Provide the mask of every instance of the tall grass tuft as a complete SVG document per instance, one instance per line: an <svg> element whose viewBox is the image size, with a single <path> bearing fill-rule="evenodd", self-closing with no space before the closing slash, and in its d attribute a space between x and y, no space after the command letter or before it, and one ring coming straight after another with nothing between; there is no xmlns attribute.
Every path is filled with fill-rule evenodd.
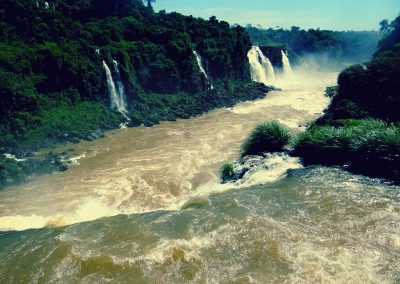
<svg viewBox="0 0 400 284"><path fill-rule="evenodd" d="M291 135L288 128L276 121L269 121L258 125L250 134L248 138L243 142L241 149L241 156L252 155L257 155L261 154L265 152L275 152L282 151L285 146L289 143L291 139Z"/></svg>
<svg viewBox="0 0 400 284"><path fill-rule="evenodd" d="M223 183L225 183L231 180L233 177L235 173L234 172L234 165L231 163L227 163L223 165L220 170L220 178Z"/></svg>

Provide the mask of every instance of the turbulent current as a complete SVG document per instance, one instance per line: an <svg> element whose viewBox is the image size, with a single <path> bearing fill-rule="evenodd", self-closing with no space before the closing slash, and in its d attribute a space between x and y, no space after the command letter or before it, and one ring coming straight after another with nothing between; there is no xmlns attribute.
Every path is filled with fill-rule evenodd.
<svg viewBox="0 0 400 284"><path fill-rule="evenodd" d="M212 283L394 283L400 282L400 201L399 188L381 181L347 173L339 169L320 167L303 167L297 159L275 154L268 158L266 167L236 184L221 185L218 181L218 170L221 165L236 158L242 141L255 125L266 120L275 119L289 126L293 132L301 131L307 122L317 117L330 102L322 93L325 87L334 83L336 74L307 74L307 78L296 76L295 69L291 84L276 83L284 90L270 93L265 99L240 104L230 109L219 109L195 118L164 123L150 128L122 129L107 133L104 139L59 147L55 150L61 152L72 148L79 153L70 169L63 173L32 178L27 184L6 188L0 195L0 283L185 283L189 282Z"/></svg>

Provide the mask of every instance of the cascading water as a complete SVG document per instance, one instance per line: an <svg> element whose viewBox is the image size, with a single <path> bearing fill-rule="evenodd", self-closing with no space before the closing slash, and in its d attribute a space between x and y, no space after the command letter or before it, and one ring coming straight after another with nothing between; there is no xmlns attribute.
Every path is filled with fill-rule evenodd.
<svg viewBox="0 0 400 284"><path fill-rule="evenodd" d="M282 50L281 51L282 57L282 61L283 71L284 75L290 75L292 74L292 70L289 59L286 53Z"/></svg>
<svg viewBox="0 0 400 284"><path fill-rule="evenodd" d="M275 79L275 72L272 64L269 59L265 56L259 48L257 48L261 61L263 67L265 71L267 79L269 83L274 83Z"/></svg>
<svg viewBox="0 0 400 284"><path fill-rule="evenodd" d="M119 65L117 61L115 60L113 60L114 69L115 69L116 81L118 89L119 97L120 102L123 107L125 112L126 112L126 106L125 91L124 86L122 82L120 73L119 69Z"/></svg>
<svg viewBox="0 0 400 284"><path fill-rule="evenodd" d="M248 57L251 68L251 75L253 80L259 82L266 84L271 84L275 82L275 74L273 66L270 61L262 52L258 46L253 46L249 52Z"/></svg>
<svg viewBox="0 0 400 284"><path fill-rule="evenodd" d="M260 62L258 58L258 53L257 55L256 47L252 47L252 48L248 53L248 57L250 65L251 76L254 81L259 82L263 82L263 83L267 82L267 80L266 75Z"/></svg>
<svg viewBox="0 0 400 284"><path fill-rule="evenodd" d="M194 54L196 58L198 66L202 74L206 77L207 81L210 86L210 89L214 89L214 87L210 81L210 79L206 71L205 70L203 65L201 56L199 55L197 51L193 51Z"/></svg>
<svg viewBox="0 0 400 284"><path fill-rule="evenodd" d="M111 102L111 107L116 110L125 115L127 111L126 110L126 106L125 93L122 81L121 80L119 71L118 62L114 60L113 60L117 82L118 90L117 88L111 73L110 69L106 63L107 62L103 61L103 67L106 73L107 81L108 88Z"/></svg>

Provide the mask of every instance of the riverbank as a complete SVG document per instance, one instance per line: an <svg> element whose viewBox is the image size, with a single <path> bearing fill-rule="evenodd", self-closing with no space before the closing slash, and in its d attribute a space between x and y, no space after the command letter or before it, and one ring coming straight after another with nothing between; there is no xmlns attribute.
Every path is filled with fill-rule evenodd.
<svg viewBox="0 0 400 284"><path fill-rule="evenodd" d="M14 136L9 133L3 133L0 145L0 189L5 186L23 182L31 175L54 173L67 170L70 164L70 158L74 156L73 151L61 153L52 153L51 148L61 144L75 144L82 140L91 141L104 137L103 132L118 128L124 123L128 128L143 125L149 127L156 125L163 121L173 121L177 119L187 119L217 108L230 107L240 102L263 98L268 92L274 89L257 83L245 83L243 84L232 84L231 91L225 91L223 86L216 85L215 89L209 92L197 95L179 94L152 94L142 95L139 102L135 106L135 111L128 116L129 120L121 114L112 111L100 102L84 102L73 105L59 106L37 116L37 127L21 128L18 136ZM45 155L37 155L36 152L43 148L50 149ZM14 155L9 156L4 154Z"/></svg>

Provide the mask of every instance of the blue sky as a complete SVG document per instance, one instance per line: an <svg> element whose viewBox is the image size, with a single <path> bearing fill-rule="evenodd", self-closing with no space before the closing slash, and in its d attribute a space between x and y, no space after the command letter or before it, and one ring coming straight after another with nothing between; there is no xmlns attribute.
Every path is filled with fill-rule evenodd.
<svg viewBox="0 0 400 284"><path fill-rule="evenodd" d="M315 28L341 30L377 30L379 27L378 23L385 18L392 20L400 13L400 0L158 0L154 5L155 10L164 9L169 12L176 11L186 15L192 15L198 17L208 18L214 14L219 19L227 21L232 24L237 23L244 25L249 23L253 25L260 25L265 28L280 26L280 27L289 28L294 25L304 28Z"/></svg>

